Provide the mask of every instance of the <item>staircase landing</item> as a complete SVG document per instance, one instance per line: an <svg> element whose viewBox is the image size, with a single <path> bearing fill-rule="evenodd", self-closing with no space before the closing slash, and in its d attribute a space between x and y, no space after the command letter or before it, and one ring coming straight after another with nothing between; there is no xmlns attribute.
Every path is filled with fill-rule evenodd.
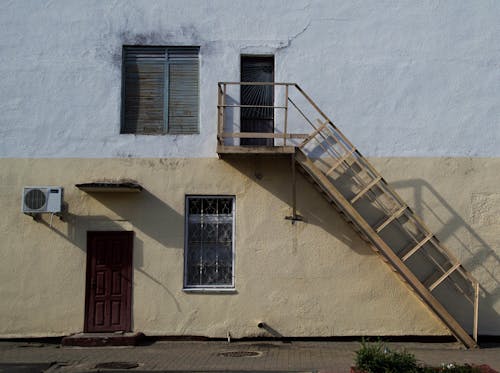
<svg viewBox="0 0 500 373"><path fill-rule="evenodd" d="M232 155L248 155L252 154L259 155L290 155L295 153L295 146L237 146L217 145L217 152L219 156Z"/></svg>

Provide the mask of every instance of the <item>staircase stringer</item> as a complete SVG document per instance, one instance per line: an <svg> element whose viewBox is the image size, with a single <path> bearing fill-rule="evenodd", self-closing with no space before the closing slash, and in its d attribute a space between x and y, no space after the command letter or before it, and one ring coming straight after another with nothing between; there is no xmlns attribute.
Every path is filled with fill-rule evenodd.
<svg viewBox="0 0 500 373"><path fill-rule="evenodd" d="M426 306L445 324L452 334L468 348L477 347L477 343L463 328L443 306L419 280L382 239L378 234L354 208L351 204L313 163L305 154L303 151L297 148L295 156L296 161L300 166L324 191L340 210L344 212L349 218L369 240L372 244L387 261L387 262L416 293Z"/></svg>

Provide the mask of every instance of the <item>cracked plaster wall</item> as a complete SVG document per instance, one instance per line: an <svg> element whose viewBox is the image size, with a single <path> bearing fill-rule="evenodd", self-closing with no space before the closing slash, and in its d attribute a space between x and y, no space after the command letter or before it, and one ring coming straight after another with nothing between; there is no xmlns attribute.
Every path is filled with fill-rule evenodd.
<svg viewBox="0 0 500 373"><path fill-rule="evenodd" d="M381 2L347 1L105 1L6 1L2 2L0 44L0 105L1 117L0 157L215 157L216 105L216 85L218 81L239 81L239 54L271 53L276 55L276 80L298 82L367 156L472 156L495 157L500 155L500 107L498 103L498 87L500 83L500 3L493 1L391 1ZM155 45L199 45L201 58L200 136L149 136L119 135L121 94L121 49L124 44Z"/></svg>

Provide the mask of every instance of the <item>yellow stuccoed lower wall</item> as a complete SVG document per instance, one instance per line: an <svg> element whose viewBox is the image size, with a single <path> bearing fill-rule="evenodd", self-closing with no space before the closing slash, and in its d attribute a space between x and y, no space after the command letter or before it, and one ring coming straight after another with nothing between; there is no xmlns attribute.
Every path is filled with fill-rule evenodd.
<svg viewBox="0 0 500 373"><path fill-rule="evenodd" d="M134 230L132 329L151 335L201 335L211 337L225 337L228 331L235 337L269 335L256 325L262 320L283 336L408 335L441 335L449 332L382 261L363 242L305 179L298 177L297 192L298 211L306 221L293 224L284 218L291 213L291 177L288 159L256 158L227 161L215 159L0 159L2 217L0 223L0 337L57 336L83 331L85 291L86 235L87 230ZM500 159L438 158L390 158L372 160L375 165L450 248L479 279L484 289L481 301L480 334L500 334L498 280L500 186L495 170L500 169ZM227 294L183 292L184 211L186 194L232 195L236 197L235 266L236 292ZM64 221L54 218L52 229L47 214L40 223L21 213L21 187L34 185L62 185L68 209ZM132 178L146 189L138 194L118 193L87 194L73 186L78 183Z"/></svg>

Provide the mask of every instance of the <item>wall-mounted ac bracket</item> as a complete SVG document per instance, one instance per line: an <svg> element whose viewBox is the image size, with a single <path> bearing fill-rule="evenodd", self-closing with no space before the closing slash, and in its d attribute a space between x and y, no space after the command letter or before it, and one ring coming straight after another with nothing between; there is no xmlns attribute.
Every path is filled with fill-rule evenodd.
<svg viewBox="0 0 500 373"><path fill-rule="evenodd" d="M300 215L296 214L295 216L286 216L285 219L287 220L291 220L293 224L298 221L304 221L304 218Z"/></svg>

